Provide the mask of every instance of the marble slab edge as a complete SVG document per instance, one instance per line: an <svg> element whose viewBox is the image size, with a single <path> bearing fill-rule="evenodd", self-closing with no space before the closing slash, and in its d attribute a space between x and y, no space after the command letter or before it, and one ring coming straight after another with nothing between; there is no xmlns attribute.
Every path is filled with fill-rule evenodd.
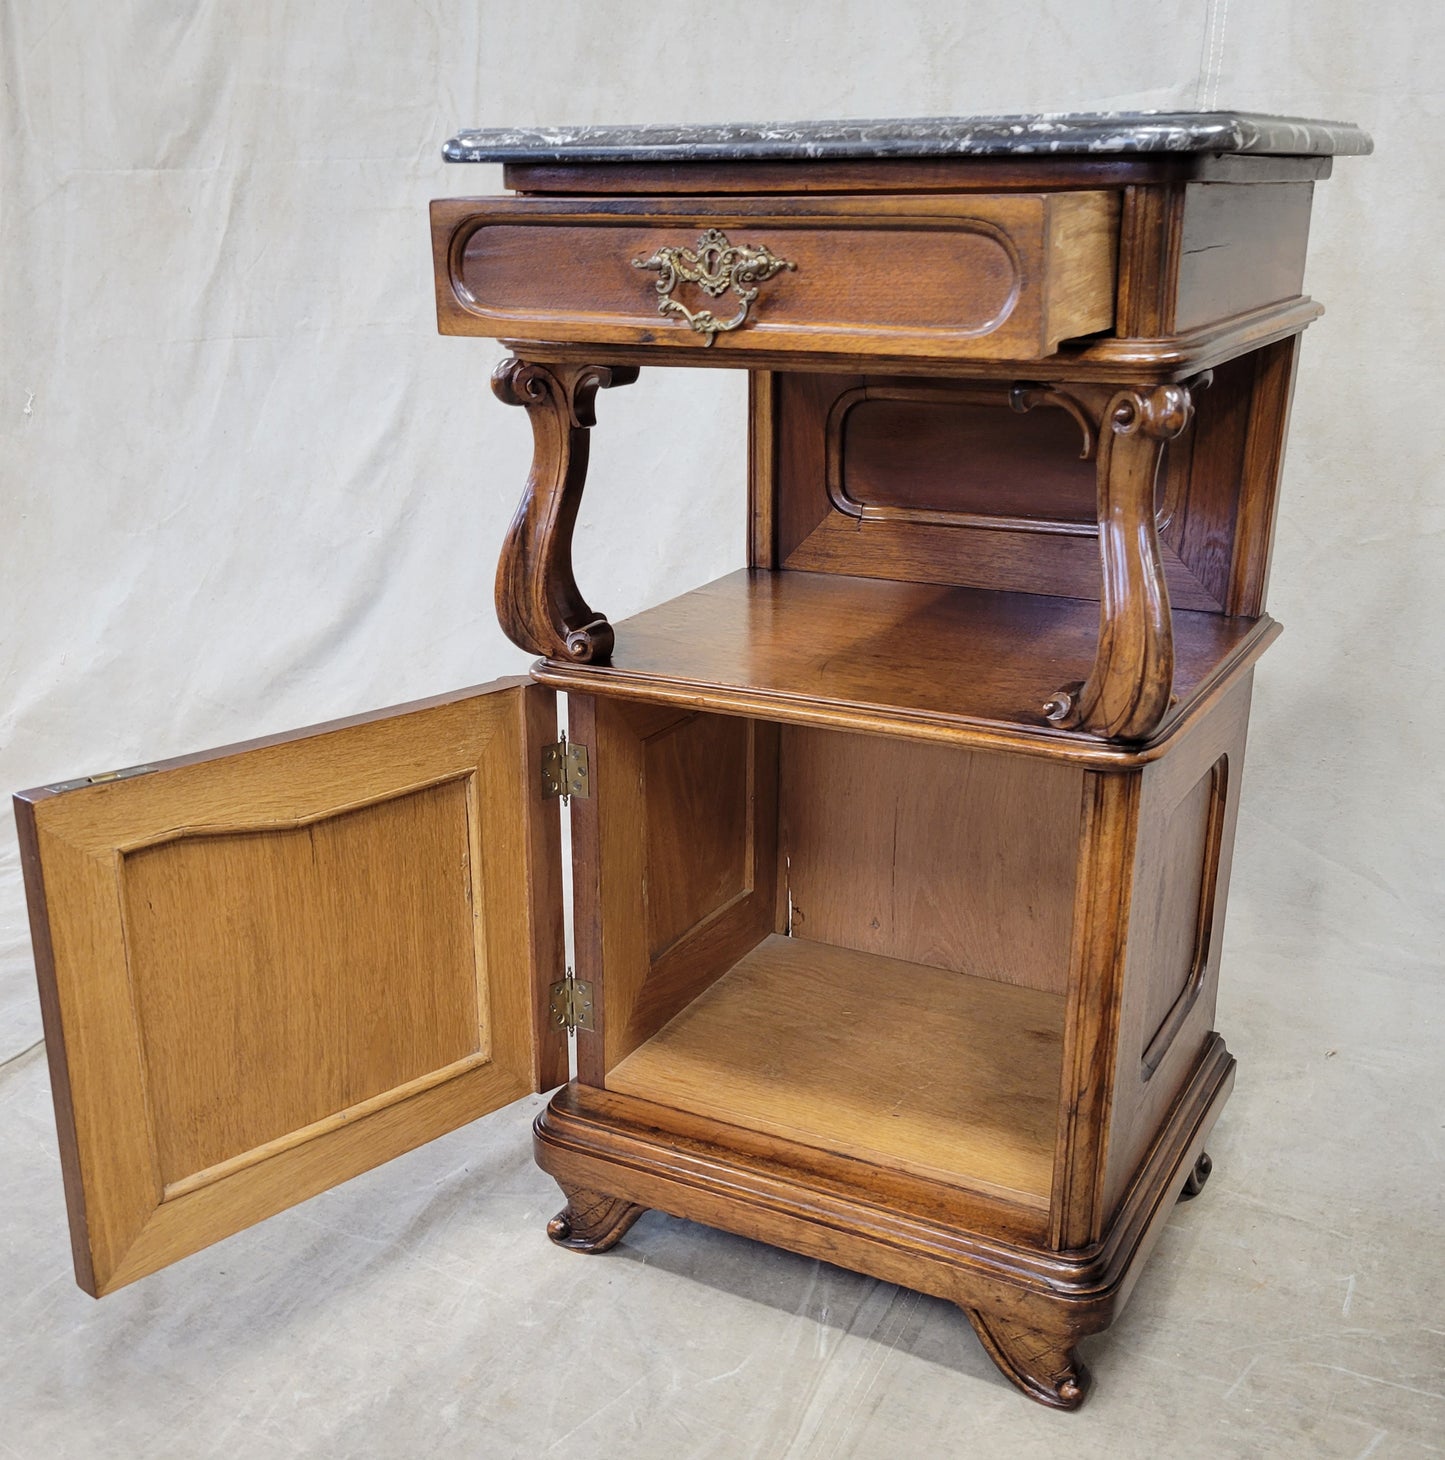
<svg viewBox="0 0 1445 1460"><path fill-rule="evenodd" d="M1064 155L1246 154L1308 156L1367 155L1374 147L1368 133L1350 123L1235 112L1165 113L1123 112L1113 113L678 126L601 126L542 128L481 128L461 131L442 147L446 162L545 163L782 161Z"/></svg>

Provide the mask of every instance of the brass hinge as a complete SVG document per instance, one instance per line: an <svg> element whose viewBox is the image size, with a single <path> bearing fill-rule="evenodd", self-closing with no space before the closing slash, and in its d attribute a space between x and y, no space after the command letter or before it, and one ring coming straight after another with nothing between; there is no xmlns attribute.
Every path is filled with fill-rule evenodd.
<svg viewBox="0 0 1445 1460"><path fill-rule="evenodd" d="M565 805L573 795L589 799L589 763L587 746L579 743L569 743L564 730L559 741L542 747L541 758L541 786L543 799L561 798Z"/></svg>
<svg viewBox="0 0 1445 1460"><path fill-rule="evenodd" d="M563 980L550 985L549 1011L554 1026L565 1029L570 1033L580 1029L590 1030L594 1029L592 983L577 979L569 967Z"/></svg>
<svg viewBox="0 0 1445 1460"><path fill-rule="evenodd" d="M152 764L144 764L90 776L85 776L47 786L46 790L53 793L60 793L100 784L125 780L147 774L158 768Z"/></svg>

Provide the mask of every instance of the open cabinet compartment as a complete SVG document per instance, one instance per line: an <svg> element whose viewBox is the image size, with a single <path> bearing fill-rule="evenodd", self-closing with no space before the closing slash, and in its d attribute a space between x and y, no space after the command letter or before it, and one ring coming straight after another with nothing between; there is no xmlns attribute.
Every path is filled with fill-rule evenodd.
<svg viewBox="0 0 1445 1460"><path fill-rule="evenodd" d="M904 738L860 734L573 694L568 701L572 735L595 747L591 798L572 802L579 975L594 978L595 1027L579 1032L579 1074L584 1083L940 1182L1029 1209L1043 1226L1053 1181L1083 782L1080 768Z"/></svg>
<svg viewBox="0 0 1445 1460"><path fill-rule="evenodd" d="M768 1136L770 1159L802 1169L821 1159L849 1162L857 1191L900 1175L968 1208L969 1225L1061 1251L1102 1239L1211 1048L1217 959L1249 690L1245 672L1182 730L1167 758L1110 768L895 735L866 734L575 693L569 696L570 733L593 749L590 797L571 802L579 974L592 988L591 1021L577 1033L579 1086L646 1103L649 1119L665 1125L671 1113L710 1125L717 1146Z"/></svg>

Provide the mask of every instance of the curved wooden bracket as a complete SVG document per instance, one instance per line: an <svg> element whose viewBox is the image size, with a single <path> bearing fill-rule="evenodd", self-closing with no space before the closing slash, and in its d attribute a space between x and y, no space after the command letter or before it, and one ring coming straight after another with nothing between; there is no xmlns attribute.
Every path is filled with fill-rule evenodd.
<svg viewBox="0 0 1445 1460"><path fill-rule="evenodd" d="M585 663L606 663L615 642L611 624L587 605L575 581L571 555L572 537L587 473L590 428L595 424L595 399L598 389L633 383L640 372L632 366L544 365L508 357L494 371L491 388L501 402L526 408L534 433L534 460L522 499L509 528L498 566L495 590L496 609L503 631L520 647L541 655Z"/></svg>
<svg viewBox="0 0 1445 1460"><path fill-rule="evenodd" d="M1066 1410L1076 1409L1083 1403L1091 1383L1091 1375L1074 1350L1075 1335L1066 1331L1048 1332L996 1314L964 1309L983 1346L1003 1374L1027 1396L1048 1407Z"/></svg>
<svg viewBox="0 0 1445 1460"><path fill-rule="evenodd" d="M1097 455L1099 545L1102 573L1099 637L1095 663L1086 681L1061 687L1044 706L1045 718L1061 728L1080 728L1107 739L1143 740L1160 724L1171 702L1174 668L1172 621L1160 550L1155 507L1156 480L1166 441L1181 435L1193 417L1191 385L1171 384L1148 389L1126 388L1115 392L1105 408Z"/></svg>

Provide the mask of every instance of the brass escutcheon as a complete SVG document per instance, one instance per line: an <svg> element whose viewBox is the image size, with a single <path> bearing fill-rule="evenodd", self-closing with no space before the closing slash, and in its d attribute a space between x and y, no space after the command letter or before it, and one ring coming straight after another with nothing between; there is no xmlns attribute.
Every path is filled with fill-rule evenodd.
<svg viewBox="0 0 1445 1460"><path fill-rule="evenodd" d="M659 247L650 257L632 259L633 268L658 271L659 315L676 315L704 337L704 346L711 346L717 334L734 330L746 322L750 304L756 299L760 284L785 269L796 270L796 264L778 257L766 246L733 245L721 230L707 229L700 235L696 249L674 246ZM742 301L737 315L721 321L709 310L692 311L671 295L680 282L695 283L709 296L716 299L730 290Z"/></svg>

